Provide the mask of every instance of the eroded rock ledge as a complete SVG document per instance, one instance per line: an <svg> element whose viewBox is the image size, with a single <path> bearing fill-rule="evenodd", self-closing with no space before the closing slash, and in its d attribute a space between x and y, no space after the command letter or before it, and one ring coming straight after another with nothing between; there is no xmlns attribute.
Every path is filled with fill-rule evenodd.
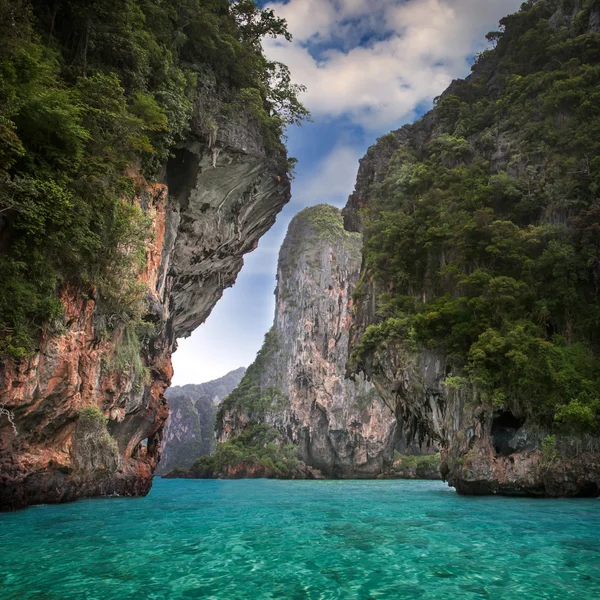
<svg viewBox="0 0 600 600"><path fill-rule="evenodd" d="M64 502L90 496L143 495L149 491L159 458L163 426L169 414L164 394L172 375L171 356L178 338L187 336L206 319L226 288L232 286L243 264L243 255L253 250L291 196L285 153L266 149L259 127L248 115L208 131L200 116L207 111L199 104L189 139L179 146L163 172L165 184L148 185L138 178L138 201L152 222L152 240L147 249L146 266L140 280L147 289L149 309L145 319L154 323L154 331L142 340L141 358L146 376L132 370L118 371L110 368L124 338L123 326L101 335L95 290L68 288L63 294L66 316L64 329L58 334L44 334L38 353L22 363L6 362L0 365L0 405L14 414L14 428L4 416L0 421L0 509L11 510L38 503Z"/></svg>

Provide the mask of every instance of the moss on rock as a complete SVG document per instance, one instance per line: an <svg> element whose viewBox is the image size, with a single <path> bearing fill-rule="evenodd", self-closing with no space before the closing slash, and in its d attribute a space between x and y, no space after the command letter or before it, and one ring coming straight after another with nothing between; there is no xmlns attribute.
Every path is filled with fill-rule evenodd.
<svg viewBox="0 0 600 600"><path fill-rule="evenodd" d="M73 440L73 448L75 460L75 467L79 472L92 473L94 477L104 477L112 475L119 468L120 458L117 442L109 433L107 427L108 420L103 414L100 409L94 406L84 407L80 412Z"/></svg>

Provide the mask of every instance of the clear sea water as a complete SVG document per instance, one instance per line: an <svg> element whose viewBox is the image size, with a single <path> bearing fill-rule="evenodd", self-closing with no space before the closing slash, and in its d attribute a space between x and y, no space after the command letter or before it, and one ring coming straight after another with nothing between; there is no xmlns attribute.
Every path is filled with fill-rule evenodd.
<svg viewBox="0 0 600 600"><path fill-rule="evenodd" d="M126 599L395 599L600 599L600 500L538 500L492 497L480 498L460 497L440 482L382 481L271 481L157 480L148 498L87 500L67 505L33 507L18 513L0 514L0 599L66 600L71 599L121 600Z"/></svg>

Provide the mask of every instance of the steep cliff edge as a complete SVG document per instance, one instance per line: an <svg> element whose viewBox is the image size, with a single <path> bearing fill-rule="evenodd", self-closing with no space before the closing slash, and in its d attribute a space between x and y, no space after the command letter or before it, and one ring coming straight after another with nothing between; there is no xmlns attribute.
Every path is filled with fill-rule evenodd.
<svg viewBox="0 0 600 600"><path fill-rule="evenodd" d="M0 509L15 509L37 503L62 502L90 496L147 494L158 462L168 407L164 394L172 375L171 356L178 338L188 336L207 316L243 266L243 255L254 248L290 197L289 164L279 135L296 114L294 90L273 76L286 68L268 63L262 54L260 36L285 32L285 23L251 4L176 5L160 2L109 3L102 0L82 12L74 1L54 4L32 1L32 11L22 3L9 1L0 7L0 27L7 27L0 49L3 80L0 129L1 176L0 216Z"/></svg>
<svg viewBox="0 0 600 600"><path fill-rule="evenodd" d="M67 332L43 338L39 352L25 362L4 362L0 371L0 397L5 408L13 412L16 432L6 418L2 420L0 456L0 507L15 508L38 502L56 502L94 495L136 495L148 493L160 455L162 429L169 413L163 394L172 377L171 354L178 338L187 336L206 319L225 289L233 284L243 264L243 255L255 248L259 239L273 224L277 214L290 198L285 160L277 165L258 150L251 154L244 137L225 144L219 136L212 149L201 135L190 139L170 162L166 174L167 182L177 174L175 195L162 185L149 188L145 197L155 232L146 256L147 266L142 280L148 292L150 310L146 318L155 326L141 347L142 372L126 364L117 373L111 370L121 347L127 343L125 328L119 327L106 339L99 339L95 300L78 290L65 299ZM81 456L76 443L79 411L86 406L96 406L108 418L107 429L120 449L107 463L95 464L93 454ZM252 124L250 120L241 135L250 135ZM189 170L184 176L179 173L182 162ZM261 137L256 130L254 140L259 144ZM215 149L221 150L215 161Z"/></svg>
<svg viewBox="0 0 600 600"><path fill-rule="evenodd" d="M222 403L217 420L218 438L221 442L233 439L259 423L279 432L279 445L290 443L297 446L300 460L330 477L374 477L390 464L397 431L395 415L370 385L359 377L355 382L345 379L352 294L359 275L361 235L344 231L340 211L330 206L321 205L302 210L291 222L279 256L274 323L256 360L250 367L238 388Z"/></svg>
<svg viewBox="0 0 600 600"><path fill-rule="evenodd" d="M598 203L600 152L600 117L592 101L600 92L600 8L596 2L549 1L525 2L521 11L502 20L502 30L488 36L497 46L479 56L469 79L455 82L436 102L436 107L418 122L382 137L361 162L356 187L344 211L346 228L364 234L363 267L356 291L351 341L351 372L366 374L396 413L413 440L435 440L442 448L442 474L460 493L556 496L597 496L600 492L600 385L599 270Z"/></svg>
<svg viewBox="0 0 600 600"><path fill-rule="evenodd" d="M242 367L233 371L218 379L204 383L170 387L165 393L169 403L170 413L164 429L161 452L161 460L156 472L157 476L163 474L178 466L184 468L190 467L197 458L204 455L210 455L214 452L216 443L215 432L215 421L218 408L223 399L239 384L246 370Z"/></svg>

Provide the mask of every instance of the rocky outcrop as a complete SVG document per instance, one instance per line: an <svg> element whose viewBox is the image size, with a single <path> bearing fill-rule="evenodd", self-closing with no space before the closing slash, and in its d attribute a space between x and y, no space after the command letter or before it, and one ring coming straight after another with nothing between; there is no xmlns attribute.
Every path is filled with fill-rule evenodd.
<svg viewBox="0 0 600 600"><path fill-rule="evenodd" d="M348 338L352 307L352 293L357 282L360 266L361 235L344 231L340 211L330 206L321 205L303 210L291 222L279 256L275 321L254 364L250 367L240 385L222 404L217 423L219 440L225 441L239 434L253 423L264 423L276 429L290 443L297 445L301 460L329 477L375 477L391 462L394 445L398 436L395 414L371 385L359 377L354 382L344 378L348 351Z"/></svg>
<svg viewBox="0 0 600 600"><path fill-rule="evenodd" d="M586 439L577 438L572 443L549 448L538 442L531 445L531 449L510 449L505 456L494 445L495 437L492 425L492 431L483 428L470 439L470 449L465 449L464 434L460 441L452 443L445 455L442 474L459 493L471 495L486 495L490 494L535 496L540 497L596 497L600 495L600 451L594 443L594 451L586 451ZM517 431L515 436L524 436L527 432ZM578 450L573 445L579 445Z"/></svg>
<svg viewBox="0 0 600 600"><path fill-rule="evenodd" d="M380 313L385 295L392 287L389 279L374 277L371 267L363 265L350 338L351 353L360 350L352 365L352 372L366 375L404 425L409 441L436 443L441 447L441 474L459 493L546 496L598 496L600 492L600 445L596 437L581 434L558 436L548 427L544 429L505 403L484 402L476 386L469 383L464 364L439 346L416 349L412 345L393 342L392 337L367 349L363 342L369 326L381 323ZM408 149L416 157L426 157L430 143L449 131L447 119L439 108L435 108L418 121L380 138L361 161L355 189L343 211L345 226L349 231L360 232L363 228L359 211L371 207L382 190L392 164L399 168ZM500 174L513 180L528 172L540 173L537 155L524 156L518 152L522 131L514 130L508 122L493 123L493 129L484 130L493 121L489 120L465 139L471 156L484 159L490 176ZM590 40L597 40L597 8L591 8L591 3L549 2L537 5L541 17L524 19L507 31L516 39L537 24L563 31L576 27L580 33L591 33ZM481 59L467 81L455 81L440 98L438 106L447 98L467 106L469 85L484 91L484 101L495 101L501 96L506 75L506 64L500 66L496 54L492 51ZM424 302L436 292L424 285L414 300ZM525 35L521 50L525 57L531 50ZM491 145L483 150L483 135ZM433 268L446 264L444 259Z"/></svg>
<svg viewBox="0 0 600 600"><path fill-rule="evenodd" d="M431 480L440 480L440 454L412 455L408 456L395 453L393 465L377 478L386 479L408 479Z"/></svg>
<svg viewBox="0 0 600 600"><path fill-rule="evenodd" d="M170 413L164 428L161 453L162 457L155 474L161 475L176 467L188 468L200 456L213 454L215 448L216 440L214 431L216 414L221 401L239 384L246 370L242 367L233 371L218 379L205 383L171 387L164 393L169 402Z"/></svg>
<svg viewBox="0 0 600 600"><path fill-rule="evenodd" d="M253 478L289 479L323 479L323 475L317 470L307 465L298 458L297 447L289 443L287 436L276 429L264 423L248 423L239 433L218 444L213 455L200 457L188 468L176 467L163 476L167 478L211 478L230 479Z"/></svg>
<svg viewBox="0 0 600 600"><path fill-rule="evenodd" d="M207 469L192 467L188 469L174 469L162 476L164 479L264 479L321 480L326 478L319 471L315 470L301 462L296 465L291 472L284 475L277 471L258 462L239 462L234 465L229 465L221 471L216 471L211 468Z"/></svg>
<svg viewBox="0 0 600 600"><path fill-rule="evenodd" d="M298 463L290 473L283 475L275 470L265 466L261 462L251 463L240 462L233 466L229 466L222 471L217 472L212 469L197 469L193 467L187 470L173 470L163 476L163 478L170 479L262 479L322 480L326 478L319 471L315 470L301 462Z"/></svg>
<svg viewBox="0 0 600 600"><path fill-rule="evenodd" d="M167 479L262 479L307 480L321 480L326 479L320 472L300 461L287 471L283 473L279 470L267 465L258 460L245 460L226 465L222 469L193 465L187 469L176 468L161 476Z"/></svg>
<svg viewBox="0 0 600 600"><path fill-rule="evenodd" d="M69 288L62 293L65 310L64 326L57 334L48 328L35 355L21 362L7 361L0 365L0 406L13 417L15 428L5 414L0 414L0 509L15 509L38 503L61 502L90 496L147 494L159 459L164 425L168 417L168 406L164 395L172 375L171 356L178 338L187 336L208 316L225 289L233 284L243 264L243 255L255 248L291 195L285 155L266 149L259 126L247 113L221 122L206 118L214 98L200 97L188 139L177 148L164 171L164 184L148 185L137 177L138 203L152 221L152 233L140 282L146 288L148 309L143 321L152 323L152 329L133 338L126 325L101 315L101 300L93 290ZM118 456L102 465L80 460L77 440L83 410L95 406L107 420L105 429L118 446ZM124 351L133 355L123 368L117 366ZM92 430L104 438L103 427Z"/></svg>

